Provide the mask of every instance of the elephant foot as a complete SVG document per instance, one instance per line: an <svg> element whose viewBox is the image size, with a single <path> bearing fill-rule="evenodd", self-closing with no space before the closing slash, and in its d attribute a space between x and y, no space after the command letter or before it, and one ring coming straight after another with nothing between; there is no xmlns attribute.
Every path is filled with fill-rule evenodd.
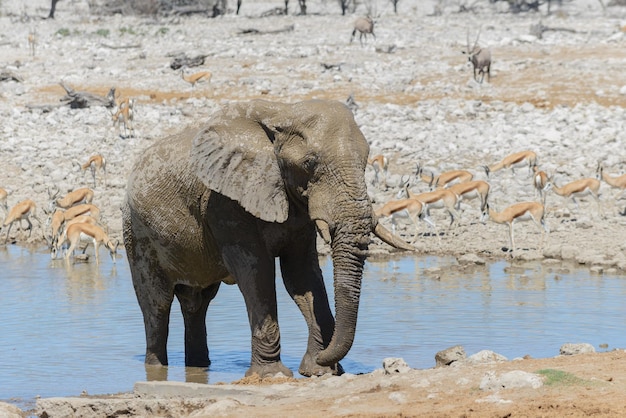
<svg viewBox="0 0 626 418"><path fill-rule="evenodd" d="M315 376L321 376L327 374L337 375L338 376L343 374L344 370L342 366L338 363L333 366L322 366L316 363L314 355L307 353L303 358L299 367L299 373L304 376L308 377Z"/></svg>
<svg viewBox="0 0 626 418"><path fill-rule="evenodd" d="M245 374L246 377L250 376L254 374L258 374L262 378L269 377L273 377L279 374L281 374L287 377L293 377L293 372L285 366L281 361L274 362L265 364L252 364Z"/></svg>
<svg viewBox="0 0 626 418"><path fill-rule="evenodd" d="M147 351L145 357L145 361L143 362L147 365L154 366L167 366L168 364L167 355L163 355L159 356L159 355L153 352Z"/></svg>

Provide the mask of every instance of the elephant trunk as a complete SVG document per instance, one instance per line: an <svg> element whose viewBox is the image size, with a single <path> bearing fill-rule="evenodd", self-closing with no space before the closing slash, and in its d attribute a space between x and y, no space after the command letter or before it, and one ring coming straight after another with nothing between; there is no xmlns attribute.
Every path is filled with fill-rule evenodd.
<svg viewBox="0 0 626 418"><path fill-rule="evenodd" d="M317 363L323 366L332 366L346 356L352 345L355 334L361 288L361 282L368 239L367 234L355 234L351 232L342 232L339 226L335 232L331 245L334 275L335 312L336 318L335 329L328 347L320 352L317 359Z"/></svg>
<svg viewBox="0 0 626 418"><path fill-rule="evenodd" d="M393 235L378 223L368 196L365 182L357 176L358 180L353 179L348 175L342 175L343 182L352 186L347 188L338 185L333 189L341 192L329 200L326 190L310 189L309 208L311 218L315 220L318 231L325 241L330 243L332 252L335 304L335 328L328 346L318 354L316 361L321 366L332 367L347 355L353 343L356 329L363 269L370 238L372 232L389 244L399 248L410 249L414 248Z"/></svg>

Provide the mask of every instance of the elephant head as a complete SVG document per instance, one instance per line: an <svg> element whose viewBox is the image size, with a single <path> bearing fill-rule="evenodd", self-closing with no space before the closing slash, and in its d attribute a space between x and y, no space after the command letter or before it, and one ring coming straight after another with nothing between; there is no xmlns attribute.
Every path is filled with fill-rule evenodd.
<svg viewBox="0 0 626 418"><path fill-rule="evenodd" d="M331 245L334 273L335 305L335 328L328 346L320 352L315 361L322 366L334 365L347 354L352 344L355 332L364 260L372 232L388 243L398 248L413 249L410 245L395 237L379 224L373 212L364 177L369 147L350 110L340 102L311 100L293 104L284 104L258 100L252 102L229 105L196 136L192 144L191 161L200 180L210 189L238 202L248 212L265 222L284 224L290 217L302 218L303 222L315 224L320 235Z"/></svg>

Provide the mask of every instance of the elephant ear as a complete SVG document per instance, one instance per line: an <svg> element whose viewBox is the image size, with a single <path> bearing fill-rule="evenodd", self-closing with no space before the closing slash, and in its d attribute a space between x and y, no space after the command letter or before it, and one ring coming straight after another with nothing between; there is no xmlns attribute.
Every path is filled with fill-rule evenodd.
<svg viewBox="0 0 626 418"><path fill-rule="evenodd" d="M218 120L198 133L192 145L191 160L200 179L208 188L238 202L247 212L264 221L282 223L287 219L289 207L288 200L273 144L273 133L259 122L245 117L240 117L233 120Z"/></svg>

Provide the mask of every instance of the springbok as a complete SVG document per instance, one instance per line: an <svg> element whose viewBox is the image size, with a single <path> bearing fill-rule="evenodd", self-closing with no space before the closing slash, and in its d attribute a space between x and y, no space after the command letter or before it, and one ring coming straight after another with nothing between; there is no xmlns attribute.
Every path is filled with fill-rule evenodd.
<svg viewBox="0 0 626 418"><path fill-rule="evenodd" d="M423 210L424 206L421 202L415 199L402 199L388 202L380 208L375 211L375 215L380 218L391 217L392 229L395 234L396 230L397 220L401 218L405 219L409 219L415 228L415 235L412 242L416 241L418 236L419 230L418 220L421 219L428 223L435 230L435 225L433 222Z"/></svg>
<svg viewBox="0 0 626 418"><path fill-rule="evenodd" d="M576 180L566 184L561 187L557 186L552 179L549 179L546 188L553 191L565 199L571 198L574 202L577 209L579 209L579 205L576 199L578 197L584 197L589 195L593 197L597 204L598 210L601 216L603 216L603 212L601 206L599 198L599 191L601 184L599 180L594 178L584 178L582 179Z"/></svg>
<svg viewBox="0 0 626 418"><path fill-rule="evenodd" d="M522 151L509 155L499 162L493 165L489 166L484 165L483 167L486 173L486 176L489 177L489 174L504 168L511 168L514 175L516 168L527 165L529 170L529 175L532 173L533 167L537 165L537 156L535 152L531 151Z"/></svg>
<svg viewBox="0 0 626 418"><path fill-rule="evenodd" d="M97 154L89 157L88 161L81 165L78 161L75 162L83 173L86 174L86 170L90 170L92 177L94 187L96 187L96 172L98 171L103 172L104 184L106 188L106 160L101 154Z"/></svg>
<svg viewBox="0 0 626 418"><path fill-rule="evenodd" d="M195 89L196 84L202 83L206 83L210 85L212 74L210 71L203 71L197 72L189 75L185 75L184 68L181 71L181 78L188 83L191 84L192 90L192 96Z"/></svg>
<svg viewBox="0 0 626 418"><path fill-rule="evenodd" d="M472 181L464 182L452 185L447 189L457 195L457 204L456 209L460 211L460 204L462 200L471 200L476 198L480 198L480 208L481 214L485 209L485 208L488 203L488 198L490 190L490 184L482 180L476 180Z"/></svg>
<svg viewBox="0 0 626 418"><path fill-rule="evenodd" d="M68 227L76 223L89 223L93 225L98 225L98 220L90 215L79 215L64 223L63 228L57 239L52 243L51 248L51 259L56 259L57 255L60 251L64 240L60 239L63 235Z"/></svg>
<svg viewBox="0 0 626 418"><path fill-rule="evenodd" d="M5 244L8 241L9 235L13 224L17 221L21 225L21 221L25 220L28 223L29 239L31 235L33 226L30 218L33 218L38 221L40 228L42 224L36 213L36 205L34 201L30 199L26 199L13 206L9 212L2 225L2 229L8 227L5 240Z"/></svg>
<svg viewBox="0 0 626 418"><path fill-rule="evenodd" d="M112 114L112 119L114 127L117 125L118 129L118 135L122 138L134 137L135 136L133 123L134 119L135 109L134 111L135 103L135 98L127 98L117 103L116 110ZM124 135L121 134L121 128L120 121L121 119L124 130Z"/></svg>
<svg viewBox="0 0 626 418"><path fill-rule="evenodd" d="M55 249L58 245L58 241L63 232L64 228L74 219L80 216L89 216L98 221L100 218L100 209L92 204L82 204L73 206L66 210L57 209L49 219L46 224L51 226L51 232L50 245L52 258L56 258L56 251Z"/></svg>
<svg viewBox="0 0 626 418"><path fill-rule="evenodd" d="M82 223L75 223L67 227L64 232L60 244L61 247L65 241L71 242L65 256L66 263L68 262L74 251L81 241L87 241L92 244L93 242L96 261L99 265L99 247L102 243L109 251L111 258L114 263L116 262L117 250L119 244L118 240L114 245L102 228L93 224L84 222Z"/></svg>
<svg viewBox="0 0 626 418"><path fill-rule="evenodd" d="M430 217L430 209L445 209L449 214L451 218L450 225L448 226L452 227L456 219L460 219L460 215L456 208L458 200L458 196L448 189L439 189L428 192L416 194L410 191L408 181L404 186L403 193L405 198L414 199L420 201L424 206L423 210L426 217ZM402 193L398 193L399 197Z"/></svg>
<svg viewBox="0 0 626 418"><path fill-rule="evenodd" d="M30 54L33 58L36 54L37 37L37 33L35 29L31 29L29 32L28 37L28 42L30 53Z"/></svg>
<svg viewBox="0 0 626 418"><path fill-rule="evenodd" d="M544 207L545 206L547 191L549 181L549 177L545 171L539 170L537 166L532 167L534 171L533 180L533 185L535 192L535 198L538 194Z"/></svg>
<svg viewBox="0 0 626 418"><path fill-rule="evenodd" d="M374 175L373 184L377 185L381 184L380 179L382 176L382 183L385 188L387 187L388 165L389 163L388 158L381 154L380 154L372 157L373 158L368 158L368 164L371 165L374 170Z"/></svg>
<svg viewBox="0 0 626 418"><path fill-rule="evenodd" d="M604 168L601 162L599 162L596 170L598 180L603 180L603 181L613 188L619 189L618 190L614 197L616 200L619 195L623 193L626 188L626 174L619 176L614 177L604 172Z"/></svg>
<svg viewBox="0 0 626 418"><path fill-rule="evenodd" d="M460 183L469 182L473 180L473 175L471 172L464 170L450 170L452 171L443 172L436 176L431 172L431 179L429 185L431 190L439 188L448 188L452 184Z"/></svg>
<svg viewBox="0 0 626 418"><path fill-rule="evenodd" d="M94 193L92 189L86 188L80 188L70 192L62 198L56 198L56 197L60 191L57 186L57 190L53 195L48 188L48 193L51 201L49 207L49 211L52 212L56 207L67 209L75 205L83 203L90 203L93 201Z"/></svg>
<svg viewBox="0 0 626 418"><path fill-rule="evenodd" d="M514 224L517 222L532 220L541 229L541 239L539 251L543 250L544 232L549 233L549 229L544 219L545 211L544 207L541 203L535 202L522 202L511 205L501 212L497 212L491 209L487 203L481 219L484 224L488 218L497 223L509 225L509 234L511 249L511 256L515 255Z"/></svg>
<svg viewBox="0 0 626 418"><path fill-rule="evenodd" d="M5 188L0 188L0 207L5 211L3 212L8 213L8 192Z"/></svg>

